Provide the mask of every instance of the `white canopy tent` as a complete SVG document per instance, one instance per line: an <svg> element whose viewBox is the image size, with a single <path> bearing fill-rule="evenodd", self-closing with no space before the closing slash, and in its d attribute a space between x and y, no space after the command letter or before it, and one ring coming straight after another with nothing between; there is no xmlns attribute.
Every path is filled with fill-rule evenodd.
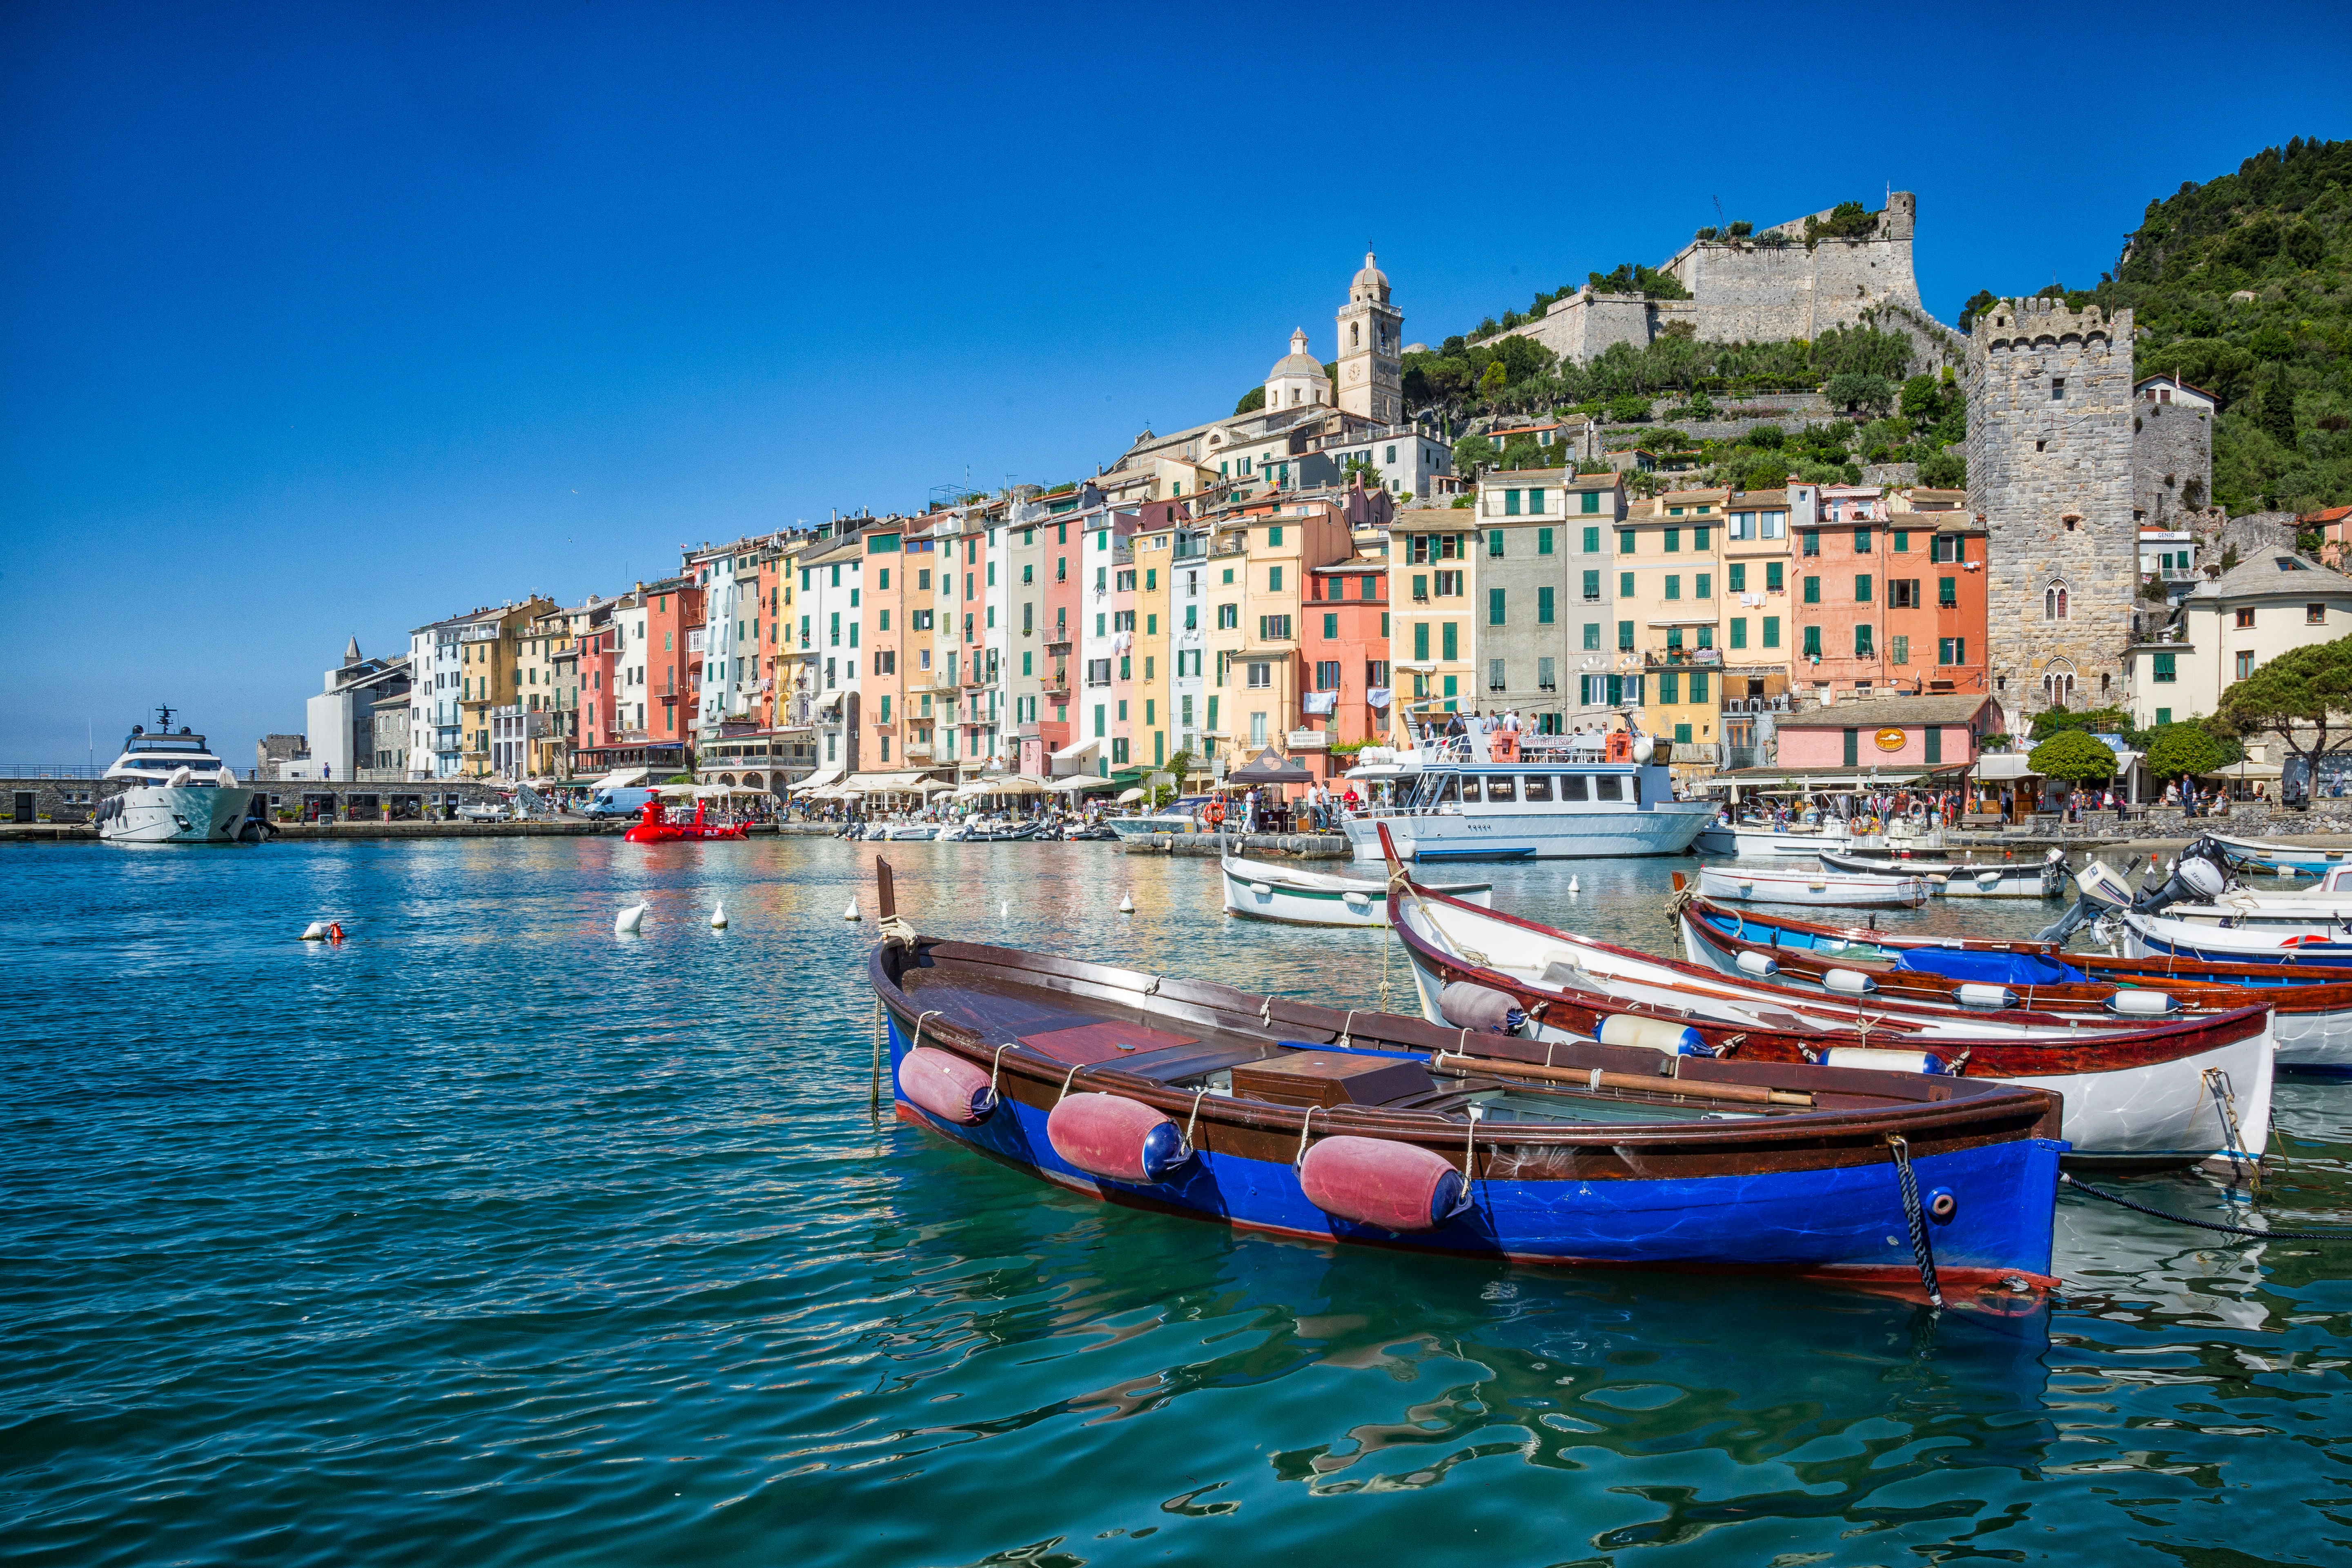
<svg viewBox="0 0 2352 1568"><path fill-rule="evenodd" d="M842 779L845 770L840 764L827 764L789 787L786 793L799 795L810 798L816 798L819 792L828 789Z"/></svg>
<svg viewBox="0 0 2352 1568"><path fill-rule="evenodd" d="M593 790L617 789L639 786L648 776L650 769L639 766L615 770L596 780L589 787Z"/></svg>

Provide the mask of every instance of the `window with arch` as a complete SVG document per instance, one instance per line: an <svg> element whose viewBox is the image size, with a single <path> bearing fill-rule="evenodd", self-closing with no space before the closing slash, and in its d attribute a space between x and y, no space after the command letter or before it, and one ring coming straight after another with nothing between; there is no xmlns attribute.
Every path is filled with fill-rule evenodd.
<svg viewBox="0 0 2352 1568"><path fill-rule="evenodd" d="M2068 586L2062 581L2045 587L2044 603L2044 621L2057 621L2070 618Z"/></svg>
<svg viewBox="0 0 2352 1568"><path fill-rule="evenodd" d="M2062 663L2045 671L2042 679L2042 686L2046 700L2053 706L2071 707L2075 687L2075 678L2071 668Z"/></svg>
<svg viewBox="0 0 2352 1568"><path fill-rule="evenodd" d="M1360 346L1360 322L1350 322L1350 347Z"/></svg>

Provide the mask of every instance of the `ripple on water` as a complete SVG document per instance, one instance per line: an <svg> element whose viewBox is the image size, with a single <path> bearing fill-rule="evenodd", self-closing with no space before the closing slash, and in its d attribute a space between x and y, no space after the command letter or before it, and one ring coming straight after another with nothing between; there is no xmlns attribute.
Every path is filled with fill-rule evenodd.
<svg viewBox="0 0 2352 1568"><path fill-rule="evenodd" d="M2221 1246L2115 1209L2062 1205L2059 1307L2001 1329L1787 1282L1524 1270L1279 1241L1088 1203L868 1114L870 925L840 919L877 852L821 839L649 850L603 840L314 846L184 856L39 848L0 857L0 963L24 1024L0 1062L9 1202L0 1221L0 1535L16 1557L58 1563L1077 1562L1423 1552L1516 1562L1883 1562L1977 1552L2116 1562L2313 1560L2344 1553L2346 1255L2322 1243ZM1259 927L1221 915L1213 863L1115 856L1102 846L888 846L908 910L925 927L1367 1005L1404 972L1376 934ZM1663 952L1666 861L1549 868L1495 868L1497 904ZM2319 1217L2352 1211L2347 1086L2286 1082L2278 1121L2295 1163L2271 1202ZM1882 918L1919 928L2030 931L2046 910L1935 909ZM2224 1205L2210 1184L2176 1176L2144 1189L2185 1210ZM340 950L291 940L322 916L353 933ZM616 939L612 910L646 901L644 934Z"/></svg>

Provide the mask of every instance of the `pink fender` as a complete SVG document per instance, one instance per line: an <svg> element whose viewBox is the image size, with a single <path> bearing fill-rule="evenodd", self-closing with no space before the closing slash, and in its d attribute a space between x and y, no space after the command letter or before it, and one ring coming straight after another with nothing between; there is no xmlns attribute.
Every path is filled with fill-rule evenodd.
<svg viewBox="0 0 2352 1568"><path fill-rule="evenodd" d="M1173 1121L1158 1110L1125 1097L1101 1093L1076 1093L1066 1096L1048 1115L1047 1134L1055 1152L1070 1165L1098 1178L1136 1184L1156 1184L1192 1157Z"/></svg>
<svg viewBox="0 0 2352 1568"><path fill-rule="evenodd" d="M1312 1144L1300 1167L1301 1187L1309 1201L1332 1216L1393 1232L1420 1232L1437 1228L1456 1210L1465 1191L1461 1173L1437 1153L1409 1144L1354 1136L1333 1136Z"/></svg>
<svg viewBox="0 0 2352 1568"><path fill-rule="evenodd" d="M919 1047L908 1053L899 1065L898 1079L900 1092L908 1101L940 1118L961 1126L981 1122L994 1108L995 1097L990 1086L990 1074L980 1067L942 1050Z"/></svg>

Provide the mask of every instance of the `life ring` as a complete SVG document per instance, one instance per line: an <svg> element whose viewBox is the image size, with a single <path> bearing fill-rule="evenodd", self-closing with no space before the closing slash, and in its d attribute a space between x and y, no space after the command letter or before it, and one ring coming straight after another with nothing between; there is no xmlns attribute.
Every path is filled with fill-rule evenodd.
<svg viewBox="0 0 2352 1568"><path fill-rule="evenodd" d="M2304 934L2286 939L2280 944L2282 948L2291 949L2305 945L2327 945L2333 939L2325 934Z"/></svg>
<svg viewBox="0 0 2352 1568"><path fill-rule="evenodd" d="M1224 805L1221 800L1211 804L1206 812L1207 820L1213 826L1222 826L1226 817L1226 810Z"/></svg>

